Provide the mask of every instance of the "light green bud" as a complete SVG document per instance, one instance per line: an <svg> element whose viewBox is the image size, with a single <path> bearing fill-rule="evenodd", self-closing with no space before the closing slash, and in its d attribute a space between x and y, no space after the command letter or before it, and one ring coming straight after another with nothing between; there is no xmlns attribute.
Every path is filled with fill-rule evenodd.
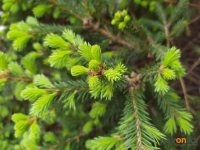
<svg viewBox="0 0 200 150"><path fill-rule="evenodd" d="M124 17L124 21L127 22L131 19L129 15L127 15Z"/></svg>
<svg viewBox="0 0 200 150"><path fill-rule="evenodd" d="M118 29L122 29L125 28L126 24L124 22L120 22L118 26L120 28Z"/></svg>
<svg viewBox="0 0 200 150"><path fill-rule="evenodd" d="M120 13L119 11L115 13L115 18L121 18L122 14L121 16L121 11Z"/></svg>
<svg viewBox="0 0 200 150"><path fill-rule="evenodd" d="M99 62L96 60L91 60L89 63L89 69L94 70L92 71L97 71L99 66Z"/></svg>
<svg viewBox="0 0 200 150"><path fill-rule="evenodd" d="M98 61L99 62L103 61L102 60L101 53L101 48L97 45L93 45L95 46L92 46L91 52L94 59Z"/></svg>
<svg viewBox="0 0 200 150"><path fill-rule="evenodd" d="M104 74L108 80L113 82L114 81L119 81L121 77L121 75L118 71L111 69L107 70L104 72Z"/></svg>
<svg viewBox="0 0 200 150"><path fill-rule="evenodd" d="M33 43L33 48L36 50L40 50L42 48L40 43Z"/></svg>
<svg viewBox="0 0 200 150"><path fill-rule="evenodd" d="M127 10L123 10L123 14L125 17L128 13L128 11Z"/></svg>
<svg viewBox="0 0 200 150"><path fill-rule="evenodd" d="M166 79L175 79L175 74L173 70L167 68L163 70L163 74Z"/></svg>
<svg viewBox="0 0 200 150"><path fill-rule="evenodd" d="M95 88L100 82L98 77L96 76L90 76L89 79L88 83L90 88Z"/></svg>
<svg viewBox="0 0 200 150"><path fill-rule="evenodd" d="M117 24L118 20L119 19L113 19L111 22L112 26L113 25Z"/></svg>
<svg viewBox="0 0 200 150"><path fill-rule="evenodd" d="M73 76L77 76L85 74L88 74L89 73L89 69L82 66L76 65L78 66L74 66L71 70L72 77Z"/></svg>

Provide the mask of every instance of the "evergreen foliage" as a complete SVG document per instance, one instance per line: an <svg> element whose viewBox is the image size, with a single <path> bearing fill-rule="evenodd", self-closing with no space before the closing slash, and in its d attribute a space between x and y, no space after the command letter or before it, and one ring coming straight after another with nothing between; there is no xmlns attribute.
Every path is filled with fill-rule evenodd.
<svg viewBox="0 0 200 150"><path fill-rule="evenodd" d="M86 143L86 147L90 149L96 150L101 149L103 150L112 149L113 146L117 143L119 139L118 138L108 137L99 137L97 138L93 139L95 140L91 140Z"/></svg>
<svg viewBox="0 0 200 150"><path fill-rule="evenodd" d="M181 50L172 45L174 40L187 30L188 15L183 12L191 10L187 7L187 0L175 1L169 9L168 3L164 2L137 0L128 1L108 0L99 1L85 0L78 1L62 0L33 0L23 1L5 0L1 2L3 13L2 22L7 28L0 33L5 44L0 44L1 49L0 56L0 133L0 150L17 150L21 149L34 150L87 150L144 150L167 149L165 144L160 144L161 140L174 137L199 134L199 130L195 130L199 123L195 119L199 117L195 111L188 109L189 105L186 97L186 105L175 92L170 83L182 79L186 74L186 70L180 61L181 55ZM149 56L153 63L147 65L140 62ZM138 10L148 11L146 15ZM174 150L181 148L173 145Z"/></svg>

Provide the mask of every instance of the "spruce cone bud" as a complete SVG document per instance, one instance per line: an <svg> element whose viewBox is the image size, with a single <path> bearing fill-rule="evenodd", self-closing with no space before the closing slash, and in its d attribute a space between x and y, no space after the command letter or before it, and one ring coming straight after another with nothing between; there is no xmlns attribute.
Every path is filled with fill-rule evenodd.
<svg viewBox="0 0 200 150"><path fill-rule="evenodd" d="M125 17L128 13L128 11L127 10L123 10L123 14Z"/></svg>
<svg viewBox="0 0 200 150"><path fill-rule="evenodd" d="M119 18L123 15L120 14L122 13L118 11L118 12L115 13L115 18Z"/></svg>
<svg viewBox="0 0 200 150"><path fill-rule="evenodd" d="M129 15L127 15L124 17L124 21L127 22L131 19Z"/></svg>
<svg viewBox="0 0 200 150"><path fill-rule="evenodd" d="M125 28L126 24L124 22L120 22L118 27L120 28L118 29L122 29Z"/></svg>

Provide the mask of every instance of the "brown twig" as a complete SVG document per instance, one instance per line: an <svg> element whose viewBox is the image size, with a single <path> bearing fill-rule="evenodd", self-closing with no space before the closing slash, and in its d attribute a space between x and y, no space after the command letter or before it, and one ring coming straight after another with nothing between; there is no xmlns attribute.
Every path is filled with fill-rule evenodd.
<svg viewBox="0 0 200 150"><path fill-rule="evenodd" d="M32 82L34 80L29 78L25 78L13 77L9 77L6 79L10 80L14 80L28 82Z"/></svg>
<svg viewBox="0 0 200 150"><path fill-rule="evenodd" d="M101 28L96 28L96 25L95 24L91 22L90 25L90 27L94 29L96 31L100 33L105 36L106 36L112 40L113 41L115 41L121 44L130 48L135 48L135 45L131 44L128 42L120 38L105 30Z"/></svg>
<svg viewBox="0 0 200 150"><path fill-rule="evenodd" d="M169 27L170 25L166 22L164 22L164 27L166 39L167 43L167 47L170 48L170 42L169 31Z"/></svg>
<svg viewBox="0 0 200 150"><path fill-rule="evenodd" d="M13 77L9 76L10 74L10 73L8 70L6 73L2 72L4 74L0 74L0 79L5 79L6 81L15 80L23 82L32 82L33 80L33 79L25 77L20 77L22 78L18 77Z"/></svg>
<svg viewBox="0 0 200 150"><path fill-rule="evenodd" d="M183 91L186 104L186 107L189 112L191 110L189 105L189 101L187 95L187 91L183 78L180 78L180 80Z"/></svg>
<svg viewBox="0 0 200 150"><path fill-rule="evenodd" d="M85 136L89 134L90 133L80 133L80 134L72 138L69 138L64 142L68 144L69 143L75 140L79 141L79 138ZM62 143L58 141L57 143L59 144L52 146L54 147L52 147L47 150L52 150L63 144L64 143Z"/></svg>
<svg viewBox="0 0 200 150"><path fill-rule="evenodd" d="M200 14L198 15L196 15L198 16L194 18L190 21L189 25L199 20L200 18Z"/></svg>
<svg viewBox="0 0 200 150"><path fill-rule="evenodd" d="M192 66L188 72L187 71L187 75L191 73L195 67L199 65L200 63L200 57Z"/></svg>

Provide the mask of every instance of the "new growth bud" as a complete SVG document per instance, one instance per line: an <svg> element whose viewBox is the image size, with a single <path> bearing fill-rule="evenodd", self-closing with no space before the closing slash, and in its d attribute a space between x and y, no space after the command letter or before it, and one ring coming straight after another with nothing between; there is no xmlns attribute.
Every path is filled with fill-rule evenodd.
<svg viewBox="0 0 200 150"><path fill-rule="evenodd" d="M71 70L72 77L73 76L77 76L85 74L88 74L89 73L89 69L82 66L76 65L78 66L74 66Z"/></svg>
<svg viewBox="0 0 200 150"><path fill-rule="evenodd" d="M119 19L113 19L111 23L113 25L117 24L118 20Z"/></svg>
<svg viewBox="0 0 200 150"><path fill-rule="evenodd" d="M121 75L118 71L111 69L107 70L104 72L104 74L108 80L113 82L114 81L119 81L121 77Z"/></svg>
<svg viewBox="0 0 200 150"><path fill-rule="evenodd" d="M96 60L91 60L89 63L89 69L94 70L92 71L97 71L99 66L99 62Z"/></svg>
<svg viewBox="0 0 200 150"><path fill-rule="evenodd" d="M122 29L125 28L126 24L124 22L120 22L118 27L120 28L118 29Z"/></svg>
<svg viewBox="0 0 200 150"><path fill-rule="evenodd" d="M90 88L93 88L97 86L100 82L98 77L96 76L90 76L89 79L88 83Z"/></svg>
<svg viewBox="0 0 200 150"><path fill-rule="evenodd" d="M35 50L40 50L42 47L40 43L35 43L34 42L33 47Z"/></svg>
<svg viewBox="0 0 200 150"><path fill-rule="evenodd" d="M128 12L127 10L123 10L123 15L126 16Z"/></svg>
<svg viewBox="0 0 200 150"><path fill-rule="evenodd" d="M0 84L6 83L8 81L5 79L0 79Z"/></svg>
<svg viewBox="0 0 200 150"><path fill-rule="evenodd" d="M119 18L123 15L120 14L122 13L118 11L118 12L115 13L115 18Z"/></svg>
<svg viewBox="0 0 200 150"><path fill-rule="evenodd" d="M124 21L127 22L130 20L130 16L128 15L127 14L124 18Z"/></svg>
<svg viewBox="0 0 200 150"><path fill-rule="evenodd" d="M98 61L99 62L103 61L102 60L101 53L101 48L97 45L93 45L95 46L92 46L91 52L94 59Z"/></svg>
<svg viewBox="0 0 200 150"><path fill-rule="evenodd" d="M175 74L173 70L167 68L163 70L163 74L166 79L175 79Z"/></svg>

